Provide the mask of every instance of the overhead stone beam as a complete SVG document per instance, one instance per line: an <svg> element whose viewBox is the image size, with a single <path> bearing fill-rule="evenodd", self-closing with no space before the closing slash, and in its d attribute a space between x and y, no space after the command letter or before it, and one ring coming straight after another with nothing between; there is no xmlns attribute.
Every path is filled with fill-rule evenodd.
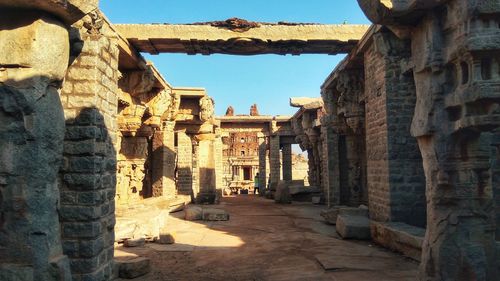
<svg viewBox="0 0 500 281"><path fill-rule="evenodd" d="M232 19L220 22L181 25L159 24L134 24L116 25L119 33L130 41L132 45L140 51L152 54L167 53L180 53L209 55L217 53L221 54L242 55L276 54L283 55L290 54L294 55L307 54L331 54L347 53L354 47L368 29L369 25L332 25L283 23L275 24L250 22L238 19Z"/></svg>
<svg viewBox="0 0 500 281"><path fill-rule="evenodd" d="M302 108L306 110L318 109L322 107L324 105L323 101L321 97L316 98L306 97L293 97L291 98L290 99L290 106L293 107Z"/></svg>

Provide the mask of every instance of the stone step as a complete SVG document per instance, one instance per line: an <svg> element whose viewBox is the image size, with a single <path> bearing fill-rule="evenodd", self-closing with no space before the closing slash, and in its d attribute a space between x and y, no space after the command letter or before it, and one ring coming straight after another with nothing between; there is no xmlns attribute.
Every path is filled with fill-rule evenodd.
<svg viewBox="0 0 500 281"><path fill-rule="evenodd" d="M421 261L421 256L422 246L425 234L425 229L413 226L400 222L381 223L372 221L370 225L373 239L376 243L384 247L398 252L417 261Z"/></svg>

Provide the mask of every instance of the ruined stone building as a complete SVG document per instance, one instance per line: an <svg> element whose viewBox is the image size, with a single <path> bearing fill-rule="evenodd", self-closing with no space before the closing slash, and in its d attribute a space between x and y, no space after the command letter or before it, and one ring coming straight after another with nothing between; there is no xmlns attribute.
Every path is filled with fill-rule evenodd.
<svg viewBox="0 0 500 281"><path fill-rule="evenodd" d="M240 181L251 181L258 171L261 183L268 183L265 194L282 202L294 180L292 146L297 143L308 156L307 183L321 190L321 202L330 208L367 206L369 215L369 233L376 243L420 261L420 280L497 280L500 273L499 99L500 95L500 2L496 0L409 0L403 1L357 0L373 26L352 25L278 24L255 23L234 19L223 22L187 25L113 25L98 8L98 1L68 0L0 0L0 280L112 280L115 234L123 216L144 206L167 209L188 203L213 203L218 201L222 189ZM163 53L256 55L261 54L348 54L326 79L316 98L291 98L290 105L298 109L294 116L262 116L254 104L249 115L239 116L229 107L226 116L214 117L215 102L204 89L175 87L169 84L154 66L141 56L141 52L156 54Z"/></svg>

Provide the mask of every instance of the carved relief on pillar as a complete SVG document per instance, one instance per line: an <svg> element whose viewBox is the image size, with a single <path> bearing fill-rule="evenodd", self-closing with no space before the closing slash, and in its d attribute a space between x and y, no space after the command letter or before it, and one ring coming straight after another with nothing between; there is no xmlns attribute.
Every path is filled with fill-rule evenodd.
<svg viewBox="0 0 500 281"><path fill-rule="evenodd" d="M124 72L122 77L119 81L119 85L122 90L128 93L133 96L136 96L150 92L153 88L155 84L155 78L154 73L151 66L146 65L144 70L138 71L134 71Z"/></svg>
<svg viewBox="0 0 500 281"><path fill-rule="evenodd" d="M146 104L147 108L146 114L150 117L146 120L143 122L148 125L156 128L160 128L161 126L162 119L165 113L170 109L173 99L169 90L163 90L157 94Z"/></svg>
<svg viewBox="0 0 500 281"><path fill-rule="evenodd" d="M143 118L146 111L147 107L132 97L127 93L121 91L119 98L119 104L118 127L123 135L136 135L143 125Z"/></svg>
<svg viewBox="0 0 500 281"><path fill-rule="evenodd" d="M201 121L206 122L212 119L214 115L214 109L215 105L214 101L211 97L207 96L205 96L200 99L199 103L200 109L199 117Z"/></svg>
<svg viewBox="0 0 500 281"><path fill-rule="evenodd" d="M172 94L170 104L167 110L164 114L162 118L163 120L174 121L175 121L178 114L180 108L181 98L179 94Z"/></svg>
<svg viewBox="0 0 500 281"><path fill-rule="evenodd" d="M363 84L364 80L363 75L359 73L354 73L342 72L338 77L336 81L336 89L339 94L337 101L337 110L336 114L345 121L346 125L354 132L358 134L362 133L364 122L364 116L365 112L363 96L364 90Z"/></svg>

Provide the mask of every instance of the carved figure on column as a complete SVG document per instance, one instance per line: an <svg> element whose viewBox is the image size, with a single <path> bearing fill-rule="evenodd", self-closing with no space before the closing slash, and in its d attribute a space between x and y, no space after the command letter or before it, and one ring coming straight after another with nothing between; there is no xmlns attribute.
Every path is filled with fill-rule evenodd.
<svg viewBox="0 0 500 281"><path fill-rule="evenodd" d="M212 98L208 96L204 96L204 97L200 99L199 104L200 108L200 112L199 117L201 121L206 122L212 120L214 113L214 108L215 104L213 99Z"/></svg>
<svg viewBox="0 0 500 281"><path fill-rule="evenodd" d="M181 98L179 94L173 94L171 100L171 102L169 106L167 111L164 114L164 119L170 121L175 121L176 118L179 111L180 106Z"/></svg>

